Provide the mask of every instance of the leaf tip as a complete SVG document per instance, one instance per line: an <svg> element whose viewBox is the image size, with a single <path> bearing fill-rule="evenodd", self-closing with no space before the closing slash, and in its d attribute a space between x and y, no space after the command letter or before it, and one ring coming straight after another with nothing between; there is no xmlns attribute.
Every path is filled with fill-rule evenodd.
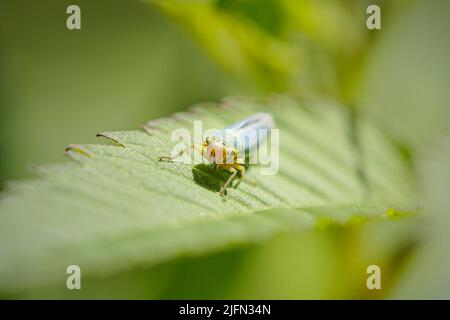
<svg viewBox="0 0 450 320"><path fill-rule="evenodd" d="M67 146L64 151L64 155L68 155L69 156L73 153L75 153L80 154L89 157L93 156L90 153L83 149L81 145L74 144L70 144L72 145Z"/></svg>

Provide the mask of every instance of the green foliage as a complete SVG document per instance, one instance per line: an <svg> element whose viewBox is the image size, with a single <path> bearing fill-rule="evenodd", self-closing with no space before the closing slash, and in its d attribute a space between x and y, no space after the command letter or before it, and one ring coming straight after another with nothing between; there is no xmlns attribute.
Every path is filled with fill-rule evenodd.
<svg viewBox="0 0 450 320"><path fill-rule="evenodd" d="M253 83L263 92L286 91L308 93L313 92L346 99L349 95L364 59L364 53L371 41L365 25L365 2L330 1L290 0L212 1L188 1L170 0L168 1L151 1L159 4L162 10L183 26L194 37L216 62L238 79Z"/></svg>
<svg viewBox="0 0 450 320"><path fill-rule="evenodd" d="M450 124L450 109L448 105L450 100L450 92L448 88L450 81L450 63L447 57L450 55L450 43L446 36L450 31L450 22L446 14L450 9L450 2L437 0L428 2L418 1L408 3L408 7L393 13L393 18L384 20L386 26L384 36L379 38L377 48L370 53L371 58L366 72L355 95L363 113L378 123L379 127L414 151L422 150L430 143L440 135L440 131Z"/></svg>
<svg viewBox="0 0 450 320"><path fill-rule="evenodd" d="M146 120L169 115L188 105L201 101L210 101L241 92L227 77L199 48L160 11L140 1L109 0L107 5L101 1L80 0L76 3L83 10L82 23L85 27L80 32L67 30L65 26L65 14L68 3L63 1L45 0L36 2L1 0L0 8L0 190L6 181L30 176L29 165L59 162L61 158L61 151L70 142L94 143L96 132L105 130L137 127ZM171 88L177 88L175 94Z"/></svg>
<svg viewBox="0 0 450 320"><path fill-rule="evenodd" d="M325 96L344 105L318 100L299 100L282 96L260 99L231 98L146 124L145 131L104 131L105 144L71 145L65 153L76 161L35 169L42 179L13 183L0 197L0 296L34 298L290 298L440 298L448 296L448 190L449 156L447 139L431 150L423 148L450 122L448 84L448 1L378 1L382 9L382 30L368 31L365 27L366 1L324 0L226 0L186 1L174 0L123 3L119 0L109 1L106 12L102 3L79 0L83 13L83 32L69 32L61 27L66 4L47 1L27 5L28 10L22 10L23 2L2 1L0 37L3 46L0 55L1 125L0 180L23 176L26 164L56 161L67 141L91 142L97 129L134 127L145 119L166 116L192 103L235 94L262 94L279 91ZM281 130L281 169L277 176L259 176L257 166L248 171L255 185L244 182L236 189L230 188L226 202L215 193L229 173L215 171L204 165L180 165L157 162L157 157L171 151L170 130L180 127L192 128L193 119L203 119L207 126L221 127L261 110L273 113ZM76 263L82 267L82 291L68 291L65 285L67 265ZM378 264L382 270L382 290L370 291L365 287L367 265Z"/></svg>
<svg viewBox="0 0 450 320"><path fill-rule="evenodd" d="M80 265L84 274L94 279L120 274L138 266L154 266L184 256L196 256L271 238L277 234L333 225L358 225L367 220L409 215L415 206L412 174L402 155L388 139L364 119L355 118L344 108L329 102L313 100L299 100L282 96L274 96L267 99L231 98L218 105L203 105L172 117L151 121L145 127L146 131L117 131L100 133L115 144L68 146L66 154L77 161L37 169L44 179L12 185L0 204L0 289L6 293L35 287L65 284L65 268L72 263ZM182 127L192 129L194 119L204 120L204 128L222 127L258 111L271 111L280 130L280 171L275 176L260 176L256 167L250 169L249 174L256 184L243 183L236 189L231 188L225 201L212 190L224 178L202 166L158 162L157 157L168 153L173 144L170 139L171 130Z"/></svg>
<svg viewBox="0 0 450 320"><path fill-rule="evenodd" d="M426 156L422 155L420 159L420 181L427 200L426 216L422 218L426 226L420 230L423 240L421 248L410 260L408 266L392 293L392 297L400 299L448 299L450 295L450 280L448 276L448 271L450 267L450 253L448 249L448 231L450 227L450 217L449 213L450 201L448 194L450 187L450 132L448 129L445 134L428 147Z"/></svg>

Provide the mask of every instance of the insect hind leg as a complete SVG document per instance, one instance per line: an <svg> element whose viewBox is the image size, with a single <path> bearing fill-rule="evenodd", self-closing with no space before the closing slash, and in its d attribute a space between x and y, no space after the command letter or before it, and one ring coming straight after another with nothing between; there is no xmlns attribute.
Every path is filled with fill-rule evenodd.
<svg viewBox="0 0 450 320"><path fill-rule="evenodd" d="M237 187L240 183L245 173L246 169L243 165L235 164L228 166L228 171L232 172L232 174L225 183L221 189L219 193L222 197L225 193L227 188L239 174L239 180L235 186L232 188L237 188Z"/></svg>
<svg viewBox="0 0 450 320"><path fill-rule="evenodd" d="M231 176L229 177L225 183L221 188L219 192L220 195L223 196L225 195L226 189L231 182L233 181L236 176L238 172L237 168L231 167L230 166L229 171L232 172Z"/></svg>

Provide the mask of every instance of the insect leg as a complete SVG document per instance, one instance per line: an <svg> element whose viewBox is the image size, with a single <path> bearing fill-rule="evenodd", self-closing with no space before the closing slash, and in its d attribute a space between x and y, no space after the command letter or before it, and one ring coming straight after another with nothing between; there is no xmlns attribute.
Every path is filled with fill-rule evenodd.
<svg viewBox="0 0 450 320"><path fill-rule="evenodd" d="M168 162L174 162L174 158L175 159L182 155L185 151L189 149L190 148L185 148L181 150L179 152L173 156L162 156L158 158L159 161ZM201 148L198 147L194 145L193 145L190 147L196 150L200 150L201 152Z"/></svg>
<svg viewBox="0 0 450 320"><path fill-rule="evenodd" d="M160 161L169 162L173 162L174 159L178 157L182 154L183 154L186 149L181 150L180 152L173 156L161 156L157 159Z"/></svg>
<svg viewBox="0 0 450 320"><path fill-rule="evenodd" d="M231 175L222 187L219 192L220 195L223 196L224 196L225 191L228 186L233 180L236 176L238 172L238 170L232 167L229 169L232 173Z"/></svg>

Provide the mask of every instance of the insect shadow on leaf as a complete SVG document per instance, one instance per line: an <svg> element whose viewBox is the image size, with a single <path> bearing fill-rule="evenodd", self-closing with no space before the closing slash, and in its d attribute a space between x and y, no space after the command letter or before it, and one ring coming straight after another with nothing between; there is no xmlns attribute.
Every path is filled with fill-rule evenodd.
<svg viewBox="0 0 450 320"><path fill-rule="evenodd" d="M194 181L199 185L207 189L212 191L219 192L221 188L231 175L231 172L226 171L211 164L198 164L193 167L192 170ZM235 181L240 179L239 175L233 180Z"/></svg>

